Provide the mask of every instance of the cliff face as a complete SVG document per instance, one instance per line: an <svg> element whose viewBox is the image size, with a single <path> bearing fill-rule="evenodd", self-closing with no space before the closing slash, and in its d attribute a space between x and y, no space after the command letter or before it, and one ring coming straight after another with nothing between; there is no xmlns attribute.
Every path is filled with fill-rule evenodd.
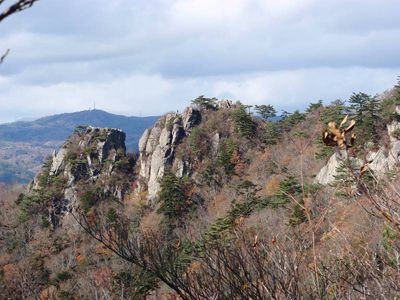
<svg viewBox="0 0 400 300"><path fill-rule="evenodd" d="M53 226L56 226L62 222L67 222L65 216L72 212L80 206L79 199L84 193L90 190L96 190L98 198L113 198L121 200L129 187L129 180L124 180L132 177L134 162L133 157L127 157L125 145L125 133L117 129L99 128L87 127L75 132L64 144L58 152L54 152L52 157L30 185L28 189L30 194L43 194L44 190L53 190L54 194L49 200L48 206L49 210L49 219Z"/></svg>
<svg viewBox="0 0 400 300"><path fill-rule="evenodd" d="M175 156L177 147L186 136L190 135L192 129L202 121L202 115L200 109L195 107L188 107L182 114L176 113L170 113L164 116L151 128L146 130L140 140L139 145L140 156L139 159L139 191L148 191L148 196L151 201L156 197L160 189L159 179L163 176L164 172L168 167L177 166L178 170L178 174L180 177L189 172L190 167L183 161L176 161Z"/></svg>
<svg viewBox="0 0 400 300"><path fill-rule="evenodd" d="M139 143L139 148L140 154L138 162L138 192L148 192L148 201L153 202L156 198L160 190L160 180L163 176L166 169L172 169L179 178L192 175L193 167L191 161L185 159L185 156L177 157L177 151L178 147L192 132L195 127L201 124L211 111L228 111L237 106L228 100L215 101L211 107L206 107L199 105L192 105L184 110L181 114L177 113L169 113L163 116L153 127L146 130L142 136ZM220 136L217 131L209 141L212 145L212 154L216 155L219 145ZM225 120L219 120L221 123Z"/></svg>

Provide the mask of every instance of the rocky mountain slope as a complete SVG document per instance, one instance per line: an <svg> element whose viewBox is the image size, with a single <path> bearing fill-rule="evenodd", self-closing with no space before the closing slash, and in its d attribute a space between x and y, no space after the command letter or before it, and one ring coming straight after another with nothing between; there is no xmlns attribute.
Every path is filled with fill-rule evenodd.
<svg viewBox="0 0 400 300"><path fill-rule="evenodd" d="M120 128L127 134L126 146L130 151L138 149L138 141L144 130L154 124L158 117L129 117L111 114L100 110L90 110L80 112L57 115L45 117L34 121L26 122L18 122L0 125L0 182L21 182L25 183L29 182L38 171L45 158L53 152L53 150L58 149L78 125L88 125L96 127L103 127Z"/></svg>
<svg viewBox="0 0 400 300"><path fill-rule="evenodd" d="M383 292L388 299L400 292L399 273L394 260L400 249L398 242L398 174L399 114L396 99L383 99L379 103L368 97L368 110L373 105L379 106L378 118L370 117L366 108L359 117L355 107L350 118L356 120L355 131L358 137L351 146L341 149L337 134L333 143L322 144L321 133L328 122L335 121L337 126L350 110L338 101L325 107L320 103L312 103L306 113L294 112L275 122L254 118L243 104L201 97L181 113L168 113L145 131L140 139L138 156L127 154L124 133L117 129L90 127L79 128L45 164L25 193L19 196L15 204L3 204L9 211L4 217L2 234L0 286L6 296L16 292L20 298L38 297L42 299L91 299L94 294L102 294L101 298L168 299L210 299L216 295L221 299L309 299L324 298L341 299L378 298ZM29 289L21 288L18 284L22 277ZM30 279L25 274L35 274Z"/></svg>
<svg viewBox="0 0 400 300"><path fill-rule="evenodd" d="M59 226L62 222L71 224L74 220L69 216L80 206L87 210L95 204L96 199L114 199L121 202L125 194L129 189L133 176L133 169L135 161L134 156L126 154L125 133L118 129L109 129L93 127L85 127L74 133L58 151L53 153L53 157L46 163L44 168L35 178L28 187L28 193L26 197L21 199L21 202L29 202L38 197L48 205L48 222L53 228ZM80 202L78 199L85 199Z"/></svg>

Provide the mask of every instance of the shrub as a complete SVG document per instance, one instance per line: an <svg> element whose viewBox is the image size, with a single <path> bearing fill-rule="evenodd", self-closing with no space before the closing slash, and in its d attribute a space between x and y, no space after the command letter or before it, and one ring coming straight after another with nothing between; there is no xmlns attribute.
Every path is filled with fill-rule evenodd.
<svg viewBox="0 0 400 300"><path fill-rule="evenodd" d="M290 196L296 197L296 196L300 195L302 191L300 183L292 176L290 176L280 182L279 186L279 190L275 195L278 199L282 200L289 201Z"/></svg>
<svg viewBox="0 0 400 300"><path fill-rule="evenodd" d="M89 126L85 125L78 125L74 130L74 134L79 134L79 135L83 134L87 131Z"/></svg>
<svg viewBox="0 0 400 300"><path fill-rule="evenodd" d="M295 204L292 211L289 221L289 225L294 226L300 225L300 224L305 222L306 220L307 222L307 218L303 208L301 205L297 204ZM301 204L303 204L303 201L301 201Z"/></svg>
<svg viewBox="0 0 400 300"><path fill-rule="evenodd" d="M331 147L327 147L319 135L316 139L315 143L317 146L317 150L315 156L318 159L325 159L332 156L334 153L334 149Z"/></svg>
<svg viewBox="0 0 400 300"><path fill-rule="evenodd" d="M32 216L37 215L41 215L45 213L46 211L46 204L49 199L49 195L43 193L41 194L25 195L21 194L19 198L17 199L18 205L21 210L18 216L19 222L23 223L29 220Z"/></svg>
<svg viewBox="0 0 400 300"><path fill-rule="evenodd" d="M307 220L306 215L302 206L304 203L302 196L302 189L301 184L292 176L290 176L280 182L279 186L279 190L275 196L276 200L275 204L281 203L294 202L292 197L299 203L294 203L290 216L289 221L289 225L294 226L298 225L302 223Z"/></svg>
<svg viewBox="0 0 400 300"><path fill-rule="evenodd" d="M385 123L389 123L394 120L399 121L400 121L400 115L395 112L395 109L396 105L400 105L400 92L397 97L393 97L382 100L381 105L381 117Z"/></svg>
<svg viewBox="0 0 400 300"><path fill-rule="evenodd" d="M106 218L107 223L111 224L116 222L117 221L119 216L118 215L115 209L113 208L111 208L107 211Z"/></svg>

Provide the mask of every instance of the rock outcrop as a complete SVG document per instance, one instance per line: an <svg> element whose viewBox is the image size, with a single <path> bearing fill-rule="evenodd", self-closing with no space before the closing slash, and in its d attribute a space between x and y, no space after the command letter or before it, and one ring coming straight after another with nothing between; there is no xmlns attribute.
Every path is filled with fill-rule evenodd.
<svg viewBox="0 0 400 300"><path fill-rule="evenodd" d="M378 149L367 153L365 162L358 161L358 165L361 166L365 163L368 163L368 166L373 172L377 178L384 178L389 172L393 170L400 161L400 141L395 133L400 129L400 122L396 121L396 120L387 125L387 133L389 137L389 143L388 147L382 146ZM337 174L337 168L344 162L347 157L345 150L332 155L325 166L320 171L317 175L314 182L325 185L333 183ZM400 117L400 107L396 107L395 113Z"/></svg>
<svg viewBox="0 0 400 300"><path fill-rule="evenodd" d="M333 183L338 173L338 169L343 163L347 157L347 153L345 151L341 151L333 154L330 158L327 163L320 171L317 175L315 179L315 183L325 185Z"/></svg>
<svg viewBox="0 0 400 300"><path fill-rule="evenodd" d="M87 127L75 132L64 144L58 152L54 152L52 158L29 186L28 194L41 193L45 190L51 190L54 195L49 200L49 218L51 223L55 226L67 222L65 216L80 206L79 197L87 191L96 188L104 198L113 197L121 200L128 188L129 184L125 179L133 176L133 169L134 163L133 156L127 158L125 144L125 133L117 129ZM115 180L119 178L123 178L120 180Z"/></svg>
<svg viewBox="0 0 400 300"><path fill-rule="evenodd" d="M159 179L164 175L166 168L171 167L175 164L177 168L177 175L182 176L189 171L189 166L184 162L175 160L176 149L185 137L189 135L192 129L196 126L201 123L202 117L200 109L195 107L187 107L182 114L176 113L169 113L164 116L151 128L146 130L140 140L139 145L140 156L138 162L140 166L139 177L139 191L143 191L147 190L148 194L149 200L153 200L157 195L160 189Z"/></svg>

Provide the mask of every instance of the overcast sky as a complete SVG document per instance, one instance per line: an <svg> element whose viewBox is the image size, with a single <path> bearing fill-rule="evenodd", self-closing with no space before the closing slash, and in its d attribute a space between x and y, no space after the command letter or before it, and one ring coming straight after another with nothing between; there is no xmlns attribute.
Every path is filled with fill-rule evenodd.
<svg viewBox="0 0 400 300"><path fill-rule="evenodd" d="M338 98L346 99L354 92L362 91L372 94L380 93L394 85L400 72L400 0L155 0L40 0L34 7L0 22L0 53L10 48L11 52L0 68L0 122L88 109L95 100L97 108L126 115L156 115L183 108L196 96L202 95L239 100L248 104L272 103L278 109L292 110L305 107L309 102L321 99L328 102Z"/></svg>

